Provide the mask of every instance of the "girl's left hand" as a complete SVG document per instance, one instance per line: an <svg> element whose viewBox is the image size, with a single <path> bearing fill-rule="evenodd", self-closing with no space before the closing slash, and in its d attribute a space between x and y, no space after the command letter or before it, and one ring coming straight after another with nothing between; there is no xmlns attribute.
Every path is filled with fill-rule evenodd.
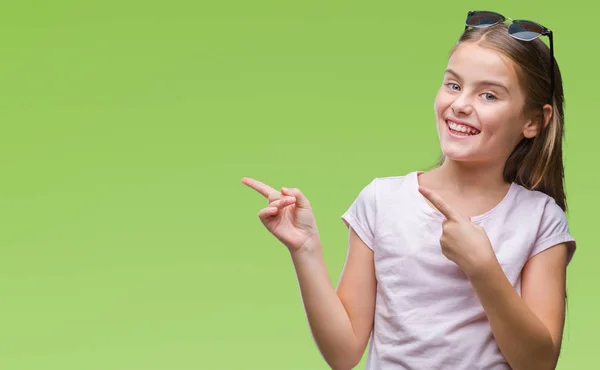
<svg viewBox="0 0 600 370"><path fill-rule="evenodd" d="M488 237L485 231L481 226L474 224L471 220L460 215L454 209L450 208L442 198L427 188L419 187L420 193L432 203L446 218L443 223L443 230L440 241L442 252L447 258L454 262L469 276L473 274L477 271L485 268L489 262L494 260L496 257Z"/></svg>

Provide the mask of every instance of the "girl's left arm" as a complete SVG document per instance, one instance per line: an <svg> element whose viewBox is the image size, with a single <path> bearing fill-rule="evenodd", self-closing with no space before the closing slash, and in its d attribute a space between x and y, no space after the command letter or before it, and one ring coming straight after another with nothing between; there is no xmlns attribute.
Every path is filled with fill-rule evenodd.
<svg viewBox="0 0 600 370"><path fill-rule="evenodd" d="M555 369L560 351L565 317L566 270L567 262L567 245L563 243L550 248L529 259L522 272L522 289L520 297L505 275L497 259L493 258L468 275L485 311L497 344L511 367L516 370L524 369L531 370Z"/></svg>
<svg viewBox="0 0 600 370"><path fill-rule="evenodd" d="M561 243L548 248L530 258L521 272L521 297L517 292L504 273L498 261L485 230L459 214L435 193L428 189L420 187L420 191L446 218L442 225L443 230L440 240L443 254L458 265L467 275L484 309L499 348L513 370L550 370L555 369L559 354L564 323L566 279L569 245ZM549 211L554 217L546 217L543 230L558 230L567 234L563 211L555 204Z"/></svg>

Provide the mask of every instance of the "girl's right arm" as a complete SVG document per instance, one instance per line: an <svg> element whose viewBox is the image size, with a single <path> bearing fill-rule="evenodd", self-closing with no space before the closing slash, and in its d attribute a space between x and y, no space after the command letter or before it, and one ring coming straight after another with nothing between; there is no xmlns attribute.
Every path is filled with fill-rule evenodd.
<svg viewBox="0 0 600 370"><path fill-rule="evenodd" d="M376 285L373 253L349 226L349 241L347 257L336 291L333 286L325 266L319 234L310 202L299 189L284 189L280 192L261 182L250 178L243 178L242 182L264 196L269 202L267 207L260 210L259 217L261 221L269 231L288 248L297 274L300 290L310 328L319 350L330 367L335 370L353 369L360 361L367 345L374 321Z"/></svg>
<svg viewBox="0 0 600 370"><path fill-rule="evenodd" d="M302 249L290 252L296 270L303 302L310 328L316 343L322 355L331 368L337 370L352 369L360 362L369 339L373 324L375 305L376 285L373 256L372 252L350 227L348 254L336 291L333 287L325 265L319 240L308 242Z"/></svg>

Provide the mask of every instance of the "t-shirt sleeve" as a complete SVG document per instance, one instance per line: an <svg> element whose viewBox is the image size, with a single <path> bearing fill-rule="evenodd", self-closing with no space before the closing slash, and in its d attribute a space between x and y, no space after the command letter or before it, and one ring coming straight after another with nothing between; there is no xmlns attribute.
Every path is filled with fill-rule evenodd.
<svg viewBox="0 0 600 370"><path fill-rule="evenodd" d="M375 227L376 205L376 183L377 178L375 178L367 185L362 189L356 198L347 210L341 217L347 227L351 227L368 247L374 251Z"/></svg>
<svg viewBox="0 0 600 370"><path fill-rule="evenodd" d="M530 258L545 250L562 243L567 243L568 251L567 264L570 262L574 254L576 248L576 244L575 240L570 233L565 213L552 198L546 204L542 217L534 246L531 251Z"/></svg>

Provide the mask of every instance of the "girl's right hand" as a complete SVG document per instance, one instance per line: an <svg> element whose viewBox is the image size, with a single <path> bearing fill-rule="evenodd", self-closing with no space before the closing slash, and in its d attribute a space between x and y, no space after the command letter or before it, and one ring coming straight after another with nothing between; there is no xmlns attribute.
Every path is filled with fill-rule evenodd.
<svg viewBox="0 0 600 370"><path fill-rule="evenodd" d="M268 207L261 209L258 215L260 219L267 229L292 252L298 251L304 247L309 243L318 242L319 237L315 219L311 206L309 202L299 189L282 187L282 191L280 192L265 184L254 179L246 177L242 179L242 183L262 194L269 202Z"/></svg>

